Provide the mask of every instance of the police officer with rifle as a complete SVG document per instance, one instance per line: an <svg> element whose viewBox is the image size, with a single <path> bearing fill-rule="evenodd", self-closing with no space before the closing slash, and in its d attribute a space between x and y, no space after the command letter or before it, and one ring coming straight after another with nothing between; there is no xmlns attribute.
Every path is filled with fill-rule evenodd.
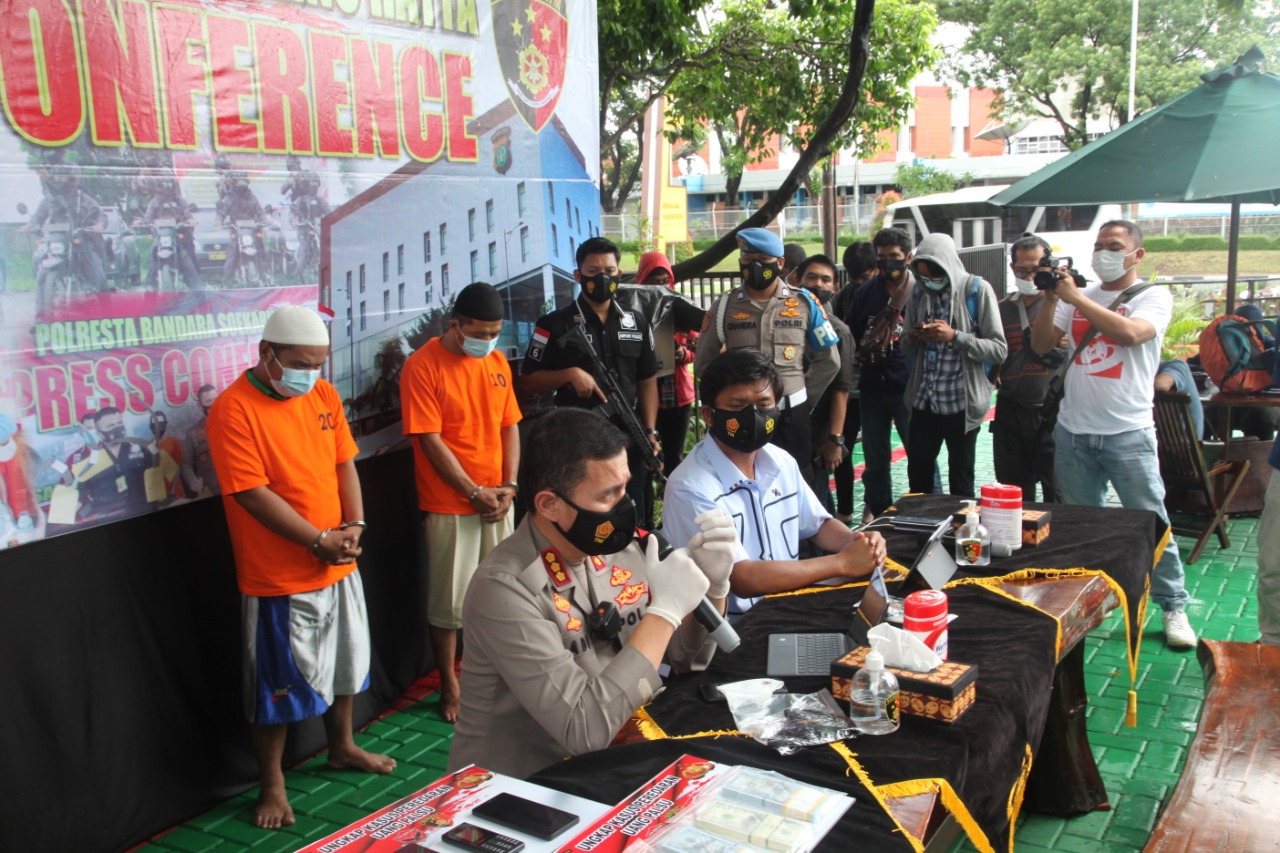
<svg viewBox="0 0 1280 853"><path fill-rule="evenodd" d="M628 460L632 475L627 489L643 517L645 483L654 469L661 471L656 425L658 407L657 366L650 321L638 309L622 307L613 300L620 281L618 246L605 238L591 238L577 247L575 278L583 289L576 301L539 318L523 362L518 388L525 395L555 392L555 406L597 409L629 436ZM640 527L648 527L651 519L639 518Z"/></svg>

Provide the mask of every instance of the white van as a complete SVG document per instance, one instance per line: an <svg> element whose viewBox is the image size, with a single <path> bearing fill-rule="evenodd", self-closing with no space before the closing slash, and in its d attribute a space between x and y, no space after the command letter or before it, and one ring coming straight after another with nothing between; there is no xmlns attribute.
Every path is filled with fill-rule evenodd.
<svg viewBox="0 0 1280 853"><path fill-rule="evenodd" d="M1001 207L991 203L990 199L1008 185L971 186L952 192L915 197L890 205L891 225L906 230L915 245L927 234L938 232L949 234L961 250L980 246L1009 245L1028 231L1042 237L1051 245L1055 256L1070 256L1078 269L1091 278L1090 260L1095 236L1102 223L1123 217L1121 207L1117 204L1026 207ZM1007 252L1004 263L1007 271Z"/></svg>

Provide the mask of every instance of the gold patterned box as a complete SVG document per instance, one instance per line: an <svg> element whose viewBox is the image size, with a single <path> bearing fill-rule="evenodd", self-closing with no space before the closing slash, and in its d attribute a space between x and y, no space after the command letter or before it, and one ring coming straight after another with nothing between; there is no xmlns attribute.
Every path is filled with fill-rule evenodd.
<svg viewBox="0 0 1280 853"><path fill-rule="evenodd" d="M937 669L926 674L890 667L885 668L896 676L900 686L899 708L900 712L948 723L954 722L974 703L978 666L945 660ZM832 684L831 693L848 708L850 683L854 674L863 667L869 648L861 645L831 664Z"/></svg>

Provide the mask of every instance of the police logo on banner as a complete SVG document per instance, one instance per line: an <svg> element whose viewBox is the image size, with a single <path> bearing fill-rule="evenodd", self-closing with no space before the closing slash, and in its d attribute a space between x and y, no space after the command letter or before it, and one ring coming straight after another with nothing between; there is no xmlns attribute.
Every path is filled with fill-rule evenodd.
<svg viewBox="0 0 1280 853"><path fill-rule="evenodd" d="M493 29L502 73L512 103L525 122L536 132L540 131L553 116L564 85L568 40L568 20L557 7L563 4L531 0L495 0L492 6Z"/></svg>

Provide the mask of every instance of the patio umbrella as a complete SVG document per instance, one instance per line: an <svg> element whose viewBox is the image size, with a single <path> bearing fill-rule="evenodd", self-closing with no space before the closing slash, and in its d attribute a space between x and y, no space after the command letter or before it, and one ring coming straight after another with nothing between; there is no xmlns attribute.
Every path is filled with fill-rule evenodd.
<svg viewBox="0 0 1280 853"><path fill-rule="evenodd" d="M1280 76L1264 71L1262 52L1255 46L1231 65L1201 74L1202 84L1036 172L993 197L993 204L1018 206L1071 205L1154 201L1230 203L1231 207L1227 292L1227 312L1234 308L1241 203L1280 203Z"/></svg>

